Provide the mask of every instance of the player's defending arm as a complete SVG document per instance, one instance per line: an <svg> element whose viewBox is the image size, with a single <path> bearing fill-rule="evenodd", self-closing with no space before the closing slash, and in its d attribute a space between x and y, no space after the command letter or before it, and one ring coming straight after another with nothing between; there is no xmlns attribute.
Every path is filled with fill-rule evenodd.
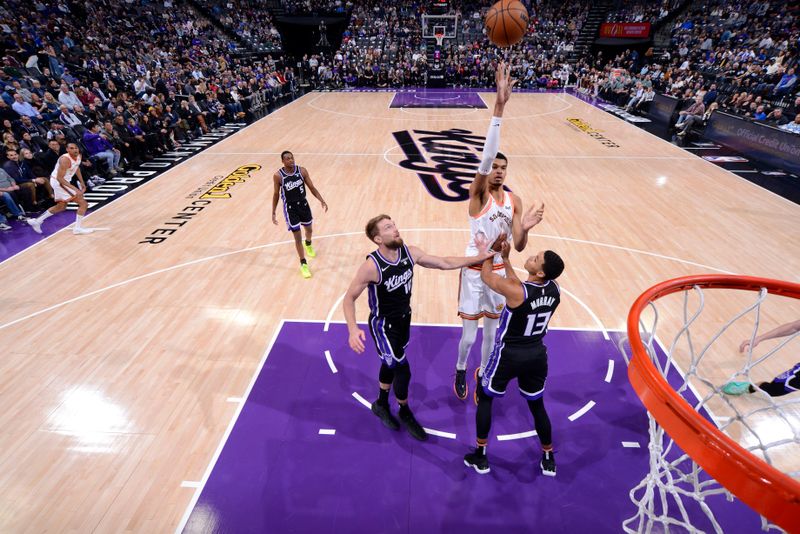
<svg viewBox="0 0 800 534"><path fill-rule="evenodd" d="M273 176L274 188L274 192L272 202L272 221L276 226L278 223L276 212L279 199L280 190L281 186L281 180L279 174L275 173Z"/></svg>
<svg viewBox="0 0 800 534"><path fill-rule="evenodd" d="M328 209L328 206L324 200L319 192L313 184L310 178L308 171L302 166L300 169L305 182L309 189L312 194L320 201L323 208L326 213Z"/></svg>
<svg viewBox="0 0 800 534"><path fill-rule="evenodd" d="M497 94L493 114L484 144L480 166L473 181L470 186L469 193L470 198L469 211L470 215L477 215L483 207L487 185L487 179L493 168L493 164L499 148L499 139L501 118L503 114L504 107L510 96L512 87L517 81L510 78L510 71L501 61L496 72L496 78Z"/></svg>
<svg viewBox="0 0 800 534"><path fill-rule="evenodd" d="M514 206L514 212L512 220L512 233L514 244L514 248L519 252L523 251L527 244L528 236L528 232L543 219L544 203L534 203L523 216L522 213L522 202L518 195L512 195Z"/></svg>
<svg viewBox="0 0 800 534"><path fill-rule="evenodd" d="M349 333L349 345L355 352L360 354L364 352L365 348L364 346L365 334L357 325L356 320L355 302L370 282L379 282L379 277L377 267L374 261L367 259L359 268L346 293L343 300L343 310Z"/></svg>
<svg viewBox="0 0 800 534"><path fill-rule="evenodd" d="M490 247L487 239L478 235L475 239L476 245L478 249L478 255L466 257L441 257L428 254L418 247L412 246L407 247L411 256L415 263L423 267L442 270L452 270L476 264L485 259L492 259L496 251L491 248L499 248L501 242L506 240L506 235L502 234Z"/></svg>
<svg viewBox="0 0 800 534"><path fill-rule="evenodd" d="M524 300L525 294L522 284L515 274L510 277L503 277L493 272L493 262L489 259L483 262L481 273L481 278L484 283L494 291L506 297L506 303L508 307L514 308L520 305ZM513 273L513 268L509 262L510 245L506 242L502 242L502 251L501 251L506 267L506 273Z"/></svg>
<svg viewBox="0 0 800 534"><path fill-rule="evenodd" d="M787 323L776 328L759 336L756 336L752 341L752 345L751 350L755 348L760 342L770 339L792 335L800 331L800 320ZM740 345L740 352L744 352L751 343L751 339L745 339Z"/></svg>

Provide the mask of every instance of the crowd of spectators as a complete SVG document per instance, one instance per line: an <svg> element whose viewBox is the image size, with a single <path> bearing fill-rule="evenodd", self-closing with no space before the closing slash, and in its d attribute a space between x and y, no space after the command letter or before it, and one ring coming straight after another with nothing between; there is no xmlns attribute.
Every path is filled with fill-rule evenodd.
<svg viewBox="0 0 800 534"><path fill-rule="evenodd" d="M490 43L484 29L484 15L491 2L485 1L463 2L449 14L458 16L457 38L446 38L440 48L429 39L423 38L422 17L426 7L415 0L403 0L389 4L375 0L364 0L353 4L350 23L337 50L331 54L320 54L303 57L304 77L316 88L337 89L356 86L381 88L425 85L430 69L440 69L444 74L446 85L457 87L493 87L494 71L498 60L503 59L512 66L512 73L521 80L518 86L528 88L562 86L567 80L566 59L573 47L590 7L588 0L567 3L545 0L527 5L531 21L528 36L521 44L502 50Z"/></svg>
<svg viewBox="0 0 800 534"><path fill-rule="evenodd" d="M800 133L800 103L797 74L800 42L800 29L798 25L798 7L786 2L708 0L692 8L675 22L670 48L660 57L628 51L606 62L600 57L582 61L578 66L580 91L597 95L625 107L630 111L645 110L654 93L641 96L649 86L657 91L680 99L682 111L694 107L691 112L679 114L676 126L678 135L685 135L691 127L708 118L711 110L719 109L795 133ZM692 121L682 120L684 116L694 117ZM702 112L697 104L698 97L702 102Z"/></svg>
<svg viewBox="0 0 800 534"><path fill-rule="evenodd" d="M273 17L263 1L255 0L198 0L199 4L209 9L211 13L221 24L235 33L239 38L248 43L274 50L281 50L281 37L273 21Z"/></svg>
<svg viewBox="0 0 800 534"><path fill-rule="evenodd" d="M679 6L683 0L663 0L660 2L648 2L641 0L621 0L616 2L614 8L607 13L606 22L626 22L630 23L643 22L650 22L652 25L668 16L670 12Z"/></svg>
<svg viewBox="0 0 800 534"><path fill-rule="evenodd" d="M4 61L0 76L0 128L2 132L0 184L0 229L8 229L6 215L22 219L49 206L53 202L48 180L59 154L65 153L66 143L78 143L83 156L83 175L89 178L87 185L92 189L124 168L136 166L224 123L245 119L251 94L266 95L268 102L292 91L295 83L292 68L282 66L282 57L253 61L231 57L237 46L188 4L152 4L139 0L124 0L125 18L120 17L120 4L112 0L38 0L31 11L27 1L9 0L0 5L0 53Z"/></svg>

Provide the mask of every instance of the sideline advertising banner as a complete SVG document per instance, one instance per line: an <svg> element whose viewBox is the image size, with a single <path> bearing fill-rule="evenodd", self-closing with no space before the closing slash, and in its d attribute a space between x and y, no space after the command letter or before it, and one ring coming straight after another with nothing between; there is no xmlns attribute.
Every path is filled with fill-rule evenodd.
<svg viewBox="0 0 800 534"><path fill-rule="evenodd" d="M650 22L644 22L640 23L602 23L600 29L600 37L609 38L636 38L645 39L649 37L651 26Z"/></svg>
<svg viewBox="0 0 800 534"><path fill-rule="evenodd" d="M721 112L714 112L710 118L704 133L704 137L724 145L753 159L762 161L772 166L800 174L800 135L790 133L760 123L754 122Z"/></svg>

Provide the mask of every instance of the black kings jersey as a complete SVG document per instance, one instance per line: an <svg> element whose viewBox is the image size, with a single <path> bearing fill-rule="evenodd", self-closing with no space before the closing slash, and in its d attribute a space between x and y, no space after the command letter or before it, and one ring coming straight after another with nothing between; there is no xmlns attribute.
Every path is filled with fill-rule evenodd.
<svg viewBox="0 0 800 534"><path fill-rule="evenodd" d="M290 174L286 172L284 168L279 169L279 174L281 178L281 187L280 191L281 197L284 203L293 203L305 200L306 196L306 192L304 180L299 166L295 165L294 171Z"/></svg>
<svg viewBox="0 0 800 534"><path fill-rule="evenodd" d="M541 284L530 282L524 282L525 300L521 305L513 309L506 306L501 315L495 342L512 345L534 345L540 343L547 331L548 324L560 301L560 289L555 281L549 280Z"/></svg>
<svg viewBox="0 0 800 534"><path fill-rule="evenodd" d="M410 312L410 302L412 286L414 262L405 244L398 249L398 257L396 262L389 262L377 249L366 257L374 261L379 272L379 281L375 283L370 283L368 287L369 306L371 315L382 317L399 317Z"/></svg>

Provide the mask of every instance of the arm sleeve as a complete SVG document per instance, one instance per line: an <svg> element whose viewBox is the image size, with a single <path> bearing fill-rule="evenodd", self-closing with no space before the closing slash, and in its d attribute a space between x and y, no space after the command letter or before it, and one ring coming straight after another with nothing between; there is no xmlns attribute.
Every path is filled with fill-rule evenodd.
<svg viewBox="0 0 800 534"><path fill-rule="evenodd" d="M481 175L488 175L492 169L492 164L498 151L499 145L501 117L492 117L491 121L484 145L483 149L481 162L478 171Z"/></svg>

